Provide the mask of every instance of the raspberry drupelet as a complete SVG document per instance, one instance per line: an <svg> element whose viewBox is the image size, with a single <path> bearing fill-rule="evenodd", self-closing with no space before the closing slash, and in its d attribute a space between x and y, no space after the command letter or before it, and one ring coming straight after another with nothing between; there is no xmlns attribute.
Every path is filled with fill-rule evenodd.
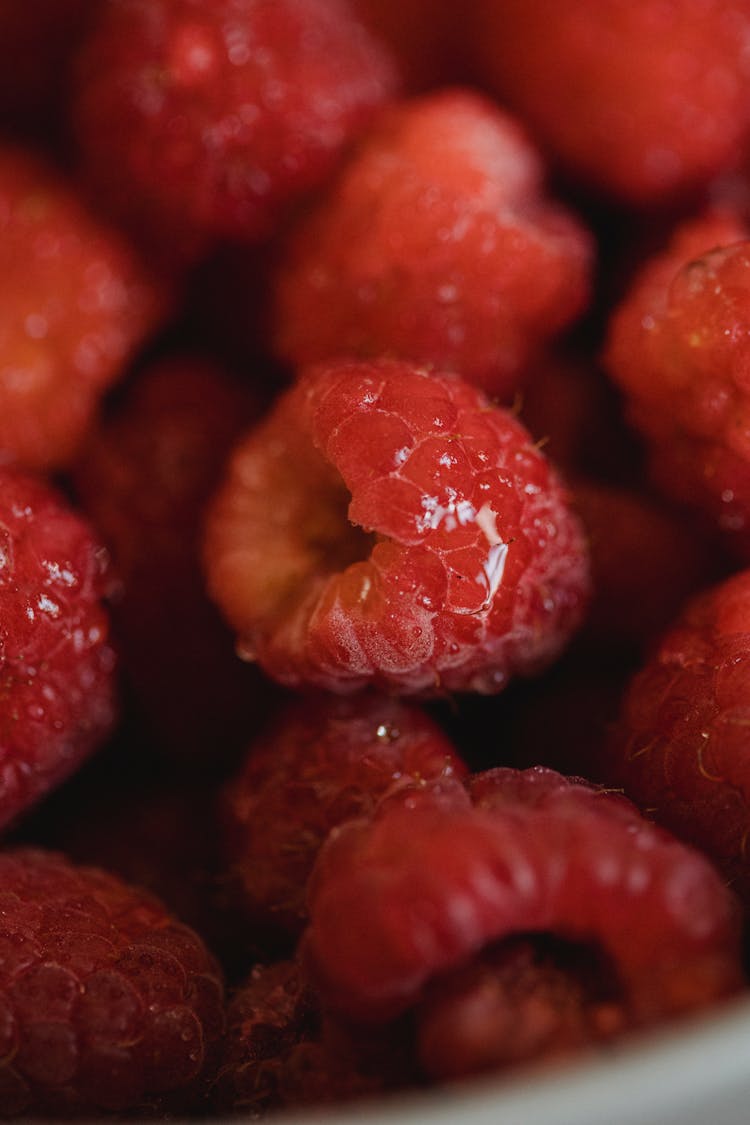
<svg viewBox="0 0 750 1125"><path fill-rule="evenodd" d="M115 722L115 656L108 640L108 620L103 601L112 586L106 553L87 523L46 485L14 469L0 468L0 828L9 823L77 768L107 738Z"/></svg>
<svg viewBox="0 0 750 1125"><path fill-rule="evenodd" d="M533 674L557 656L581 620L588 589L587 559L581 528L566 506L566 493L554 471L517 420L456 376L428 372L399 361L321 365L308 371L234 451L226 480L210 509L205 550L209 589L238 634L240 650L287 686L313 686L344 693L370 685L403 694L436 695L446 691L497 692L515 674Z"/></svg>
<svg viewBox="0 0 750 1125"><path fill-rule="evenodd" d="M394 91L395 77L390 59L359 22L345 0L106 0L81 58L75 116L87 174L105 201L147 236L202 244L223 237L252 241L269 235L291 204L327 180L343 149Z"/></svg>
<svg viewBox="0 0 750 1125"><path fill-rule="evenodd" d="M629 796L672 831L708 854L725 874L746 904L750 902L750 863L747 856L750 827L750 574L745 570L690 602L630 685L600 769L604 777L625 788Z"/></svg>
<svg viewBox="0 0 750 1125"><path fill-rule="evenodd" d="M721 0L557 0L478 0L473 21L477 72L529 125L578 180L636 205L666 201L708 182L712 176L733 162L750 123L746 93L750 70L746 44L750 28L750 4L743 0L728 5Z"/></svg>
<svg viewBox="0 0 750 1125"><path fill-rule="evenodd" d="M2 887L0 997L2 1015L2 1060L0 1064L0 1112L3 1116L93 1114L104 1111L165 1109L197 1103L213 1064L223 1026L223 983L220 969L197 935L174 919L156 899L95 868L76 867L59 854L21 848L0 855L0 883Z"/></svg>
<svg viewBox="0 0 750 1125"><path fill-rule="evenodd" d="M518 123L490 102L465 90L448 90L403 104L386 113L362 142L316 210L301 219L282 258L275 288L274 335L278 355L296 365L353 355L369 358L390 354L452 370L506 400L511 400L525 368L544 343L584 310L588 297L593 242L580 223L543 193L541 159Z"/></svg>
<svg viewBox="0 0 750 1125"><path fill-rule="evenodd" d="M743 557L750 555L750 394L746 373L750 352L747 341L750 322L750 244L748 227L730 215L710 215L683 225L666 251L647 264L611 320L605 358L606 367L623 392L630 420L645 437L652 475L663 492L701 512L715 524Z"/></svg>
<svg viewBox="0 0 750 1125"><path fill-rule="evenodd" d="M306 921L305 895L308 877L320 847L334 826L354 817L370 814L380 799L392 792L429 786L459 784L467 770L440 729L421 711L385 697L372 696L353 700L325 696L297 704L251 747L241 773L227 786L223 803L226 858L246 916L255 922L297 935Z"/></svg>
<svg viewBox="0 0 750 1125"><path fill-rule="evenodd" d="M33 470L65 467L77 453L103 393L121 374L133 354L158 323L166 307L167 297L147 274L123 238L92 215L59 174L22 150L0 148L0 463L15 461Z"/></svg>
<svg viewBox="0 0 750 1125"><path fill-rule="evenodd" d="M347 822L323 846L310 882L309 905L311 920L303 948L324 1002L350 1020L377 1023L410 1011L422 1066L435 1078L453 1077L610 1038L613 1034L698 1009L741 988L739 904L706 859L642 818L629 802L541 768L525 771L498 769L474 777L470 790L411 806L405 801L383 804L373 819Z"/></svg>

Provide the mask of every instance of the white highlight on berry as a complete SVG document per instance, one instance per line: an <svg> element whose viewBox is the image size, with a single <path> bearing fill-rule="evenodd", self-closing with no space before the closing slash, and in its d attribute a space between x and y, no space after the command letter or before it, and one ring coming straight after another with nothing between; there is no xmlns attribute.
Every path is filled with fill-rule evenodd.
<svg viewBox="0 0 750 1125"><path fill-rule="evenodd" d="M478 511L475 518L477 524L485 536L490 546L487 558L476 578L477 582L487 587L488 595L484 604L483 609L488 607L495 595L503 579L509 549L509 545L500 536L497 529L497 515L487 502Z"/></svg>

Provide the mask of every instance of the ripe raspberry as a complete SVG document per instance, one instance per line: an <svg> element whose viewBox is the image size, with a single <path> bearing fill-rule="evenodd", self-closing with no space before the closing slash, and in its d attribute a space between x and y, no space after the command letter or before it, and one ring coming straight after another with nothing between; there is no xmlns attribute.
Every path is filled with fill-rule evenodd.
<svg viewBox="0 0 750 1125"><path fill-rule="evenodd" d="M517 123L489 102L458 89L433 95L394 108L364 141L317 210L293 234L280 268L275 299L275 340L279 355L297 365L351 354L370 359L387 353L453 370L496 394L510 399L532 354L585 308L592 248L589 236L573 217L542 194L540 159Z"/></svg>
<svg viewBox="0 0 750 1125"><path fill-rule="evenodd" d="M173 1104L179 1096L196 1098L223 1025L221 973L196 934L173 919L156 899L95 868L76 868L59 854L20 849L0 855L0 882L2 886L0 1000L3 1013L3 1057L0 1067L0 1111L3 1115L92 1113Z"/></svg>
<svg viewBox="0 0 750 1125"><path fill-rule="evenodd" d="M120 237L91 216L62 180L30 155L5 148L0 154L0 463L15 460L30 468L56 468L66 465L77 452L104 390L118 377L140 343L155 326L163 310L164 301Z"/></svg>
<svg viewBox="0 0 750 1125"><path fill-rule="evenodd" d="M485 1071L495 1071L527 1061L563 1056L614 1036L628 1025L611 965L597 963L592 951L536 937L505 941L438 980L428 990L416 1014L418 1056L426 1073L436 1079L459 1078Z"/></svg>
<svg viewBox="0 0 750 1125"><path fill-rule="evenodd" d="M269 235L288 206L327 179L343 148L389 96L395 83L391 63L341 0L108 0L101 5L100 19L83 52L76 112L78 130L88 172L105 199L126 216L145 217L148 233L211 240L219 236L252 240Z"/></svg>
<svg viewBox="0 0 750 1125"><path fill-rule="evenodd" d="M406 803L386 805L372 821L351 821L332 835L321 851L309 887L310 924L305 946L325 1000L350 1017L378 1021L419 1004L430 981L458 968L504 939L539 933L587 947L613 965L618 1004L629 1026L642 1025L699 1007L736 990L743 979L739 959L739 918L735 900L707 861L643 819L630 803L540 768L523 773L502 768L474 778L471 800L408 808Z"/></svg>
<svg viewBox="0 0 750 1125"><path fill-rule="evenodd" d="M220 1111L241 1111L252 1119L271 1110L286 1107L333 1103L380 1092L389 1085L386 1076L378 1073L375 1059L358 1057L352 1035L332 1037L323 1023L317 998L295 962L280 962L270 966L256 966L247 982L239 989L228 1008L226 1041L216 1085L216 1105Z"/></svg>
<svg viewBox="0 0 750 1125"><path fill-rule="evenodd" d="M110 549L125 590L113 612L113 621L126 671L146 715L168 748L204 760L221 756L222 749L245 745L249 721L260 706L261 694L255 673L237 661L232 638L205 593L200 564L200 536L205 506L219 479L227 451L254 414L253 397L208 361L180 356L164 360L146 369L120 402L115 415L95 432L75 475L76 485L85 508Z"/></svg>
<svg viewBox="0 0 750 1125"><path fill-rule="evenodd" d="M108 621L101 599L108 591L107 556L87 525L47 486L12 469L0 468L0 759L0 827L6 825L76 769L106 737L114 725L114 654L107 641Z"/></svg>
<svg viewBox="0 0 750 1125"><path fill-rule="evenodd" d="M684 603L708 579L715 553L710 542L698 535L685 519L640 491L613 487L596 481L580 479L571 485L577 511L587 532L590 550L593 594L585 631L589 637L602 642L627 642L640 645L666 627Z"/></svg>
<svg viewBox="0 0 750 1125"><path fill-rule="evenodd" d="M750 30L750 5L744 0L728 5L719 0L569 0L479 0L473 37L482 77L529 122L574 175L625 200L641 204L661 200L701 184L733 160L750 122L746 93L750 64L745 46Z"/></svg>
<svg viewBox="0 0 750 1125"><path fill-rule="evenodd" d="M253 922L270 923L296 935L306 920L305 896L308 877L320 846L334 827L351 818L370 814L380 799L392 792L429 786L458 784L466 769L441 731L419 710L379 696L353 700L325 697L299 704L253 747L241 773L226 789L224 808L227 858L246 910Z"/></svg>
<svg viewBox="0 0 750 1125"><path fill-rule="evenodd" d="M653 475L666 493L708 514L746 556L750 550L750 533L747 527L750 510L750 406L745 371L750 353L746 340L750 313L750 246L747 228L729 216L707 216L680 229L669 249L646 267L611 322L606 358L607 368L626 394L631 419L647 438Z"/></svg>
<svg viewBox="0 0 750 1125"><path fill-rule="evenodd" d="M630 686L602 770L659 820L682 838L706 851L730 880L745 902L750 902L750 867L747 860L747 842L750 835L750 778L747 770L750 722L750 573L742 572L691 602Z"/></svg>
<svg viewBox="0 0 750 1125"><path fill-rule="evenodd" d="M480 391L447 374L429 374L405 363L384 361L372 364L335 364L312 369L234 452L228 477L210 512L206 549L209 588L240 635L240 646L273 676L289 685L309 684L344 693L371 684L404 693L437 694L444 690L499 691L511 675L534 673L558 654L580 619L587 588L586 557L579 525L565 506L565 494L553 470L535 448L521 425L508 412L491 407Z"/></svg>

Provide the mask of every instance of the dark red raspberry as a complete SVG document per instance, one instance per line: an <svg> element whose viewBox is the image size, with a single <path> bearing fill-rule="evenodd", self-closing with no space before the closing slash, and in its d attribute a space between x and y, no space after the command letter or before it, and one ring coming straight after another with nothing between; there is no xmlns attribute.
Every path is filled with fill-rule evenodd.
<svg viewBox="0 0 750 1125"><path fill-rule="evenodd" d="M587 532L590 550L593 594L585 633L599 642L641 644L666 627L689 597L708 580L716 551L709 539L698 534L685 518L641 491L621 488L581 478L571 484L577 511Z"/></svg>
<svg viewBox="0 0 750 1125"><path fill-rule="evenodd" d="M588 234L565 209L543 196L541 160L517 122L489 102L466 91L452 89L394 108L365 139L317 210L301 221L281 263L276 292L275 337L279 355L297 365L350 355L368 358L389 354L451 370L505 398L511 398L525 366L546 340L582 312L587 300L592 248Z"/></svg>
<svg viewBox="0 0 750 1125"><path fill-rule="evenodd" d="M320 846L334 827L351 818L370 814L381 798L393 792L430 786L458 784L466 772L449 741L424 713L387 698L370 697L353 700L326 697L302 702L281 718L260 741L251 747L244 769L226 790L224 805L227 858L249 918L298 934L307 917L305 902L307 881Z"/></svg>
<svg viewBox="0 0 750 1125"><path fill-rule="evenodd" d="M254 1118L274 1109L335 1103L380 1092L393 1083L378 1065L381 1061L370 1042L369 1058L358 1051L352 1034L337 1034L327 1027L321 1015L318 998L296 963L285 961L272 965L256 967L248 980L237 992L228 1008L226 1040L216 1085L215 1103L220 1111L239 1111Z"/></svg>
<svg viewBox="0 0 750 1125"><path fill-rule="evenodd" d="M567 0L479 0L475 17L475 47L482 77L523 116L577 177L627 200L641 204L664 199L709 180L717 171L734 160L750 120L745 92L750 75L750 64L745 46L750 29L750 5L744 0L728 5L719 0Z"/></svg>
<svg viewBox="0 0 750 1125"><path fill-rule="evenodd" d="M654 478L667 493L704 511L731 537L742 554L750 553L750 424L750 401L745 374L750 354L747 341L750 318L750 245L747 227L729 216L709 216L680 228L668 250L647 265L612 320L606 356L607 367L626 395L630 417L647 439Z"/></svg>
<svg viewBox="0 0 750 1125"><path fill-rule="evenodd" d="M555 473L511 414L491 406L481 392L449 374L431 374L405 363L385 362L337 364L312 369L236 450L209 519L206 553L210 590L239 634L240 646L273 676L290 685L309 684L345 693L370 684L405 693L437 694L447 690L499 691L511 675L534 673L558 654L581 618L588 583L585 551L579 525L565 506L566 497Z"/></svg>
<svg viewBox="0 0 750 1125"><path fill-rule="evenodd" d="M750 900L750 867L747 850L750 836L750 619L750 572L743 572L692 601L631 684L602 769L606 776L625 787L630 796L679 836L704 850L724 872L747 904Z"/></svg>
<svg viewBox="0 0 750 1125"><path fill-rule="evenodd" d="M48 486L17 471L0 468L0 760L0 827L6 825L77 768L110 732L115 721L114 678L115 656L108 642L108 620L102 601L110 586L107 555L86 522L73 512Z"/></svg>
<svg viewBox="0 0 750 1125"><path fill-rule="evenodd" d="M627 1020L613 967L600 958L598 964L594 951L539 937L504 941L430 985L416 1015L418 1058L427 1074L437 1079L458 1078L485 1071L494 1071L529 1061L563 1056L608 1039L625 1029Z"/></svg>
<svg viewBox="0 0 750 1125"><path fill-rule="evenodd" d="M184 1103L196 1100L223 1027L223 990L220 969L195 933L176 921L156 899L95 868L77 868L59 854L30 850L9 851L0 856L1 909L0 914L0 1000L3 1050L0 1065L0 1110L3 1116L88 1113Z"/></svg>
<svg viewBox="0 0 750 1125"><path fill-rule="evenodd" d="M57 174L26 153L0 148L0 463L15 460L30 468L49 468L67 465L77 452L104 391L120 375L136 349L155 326L164 309L164 297L147 276L122 238L93 217Z"/></svg>
<svg viewBox="0 0 750 1125"><path fill-rule="evenodd" d="M390 63L343 0L108 0L101 4L100 20L84 49L76 111L78 129L87 168L94 184L115 209L146 224L146 234L211 241L218 236L253 240L270 233L287 207L328 177L343 148L391 93L395 82Z"/></svg>
<svg viewBox="0 0 750 1125"><path fill-rule="evenodd" d="M112 612L125 671L150 722L169 749L204 760L220 757L223 748L244 746L248 736L248 724L261 707L262 694L255 673L235 658L233 639L205 594L200 564L200 541L204 508L219 479L227 452L256 411L252 396L211 362L184 356L164 360L146 369L128 390L112 417L95 432L76 471L75 482L84 506L110 550L124 589Z"/></svg>
<svg viewBox="0 0 750 1125"><path fill-rule="evenodd" d="M378 1021L404 1011L425 1000L429 983L466 966L472 959L506 939L539 934L589 949L611 966L610 987L625 1026L643 1025L700 1007L737 990L743 980L739 954L739 915L736 901L706 860L645 820L629 802L540 768L524 772L502 769L476 776L470 797L409 808L406 802L386 804L373 820L350 821L331 836L322 849L310 884L310 924L305 946L325 1001L352 1018Z"/></svg>

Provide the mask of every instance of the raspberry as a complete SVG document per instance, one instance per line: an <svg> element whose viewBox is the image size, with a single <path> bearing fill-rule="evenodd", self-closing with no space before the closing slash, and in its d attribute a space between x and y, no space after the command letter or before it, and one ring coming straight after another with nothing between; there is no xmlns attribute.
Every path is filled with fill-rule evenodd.
<svg viewBox="0 0 750 1125"><path fill-rule="evenodd" d="M173 919L157 900L94 868L77 868L59 854L22 849L0 855L0 882L2 886L0 1000L3 1013L3 1058L0 1067L0 1111L4 1115L89 1113L173 1104L180 1094L195 1094L223 1029L222 985L219 967L193 932Z"/></svg>
<svg viewBox="0 0 750 1125"><path fill-rule="evenodd" d="M591 562L593 595L585 632L599 642L615 641L641 644L668 625L690 594L694 593L709 575L714 553L709 542L697 535L686 520L641 492L609 486L595 481L580 479L572 485L576 509L588 534Z"/></svg>
<svg viewBox="0 0 750 1125"><path fill-rule="evenodd" d="M318 209L293 234L280 267L275 296L275 342L279 355L297 365L350 355L370 358L390 354L452 370L504 398L511 398L525 366L544 341L567 325L586 306L592 246L588 235L573 217L542 194L540 158L517 123L489 102L468 92L454 89L395 107L368 135Z"/></svg>
<svg viewBox="0 0 750 1125"><path fill-rule="evenodd" d="M110 732L115 720L114 681L114 654L107 641L108 623L102 600L109 588L107 557L88 525L47 486L13 469L0 469L0 757L0 827L6 825L76 769Z"/></svg>
<svg viewBox="0 0 750 1125"><path fill-rule="evenodd" d="M139 701L166 748L197 760L220 756L222 749L245 744L249 719L262 696L252 671L236 660L232 638L204 592L199 545L204 508L219 479L226 452L255 413L251 395L230 380L216 365L195 357L174 356L148 367L128 390L112 417L94 433L76 473L76 485L85 507L111 551L125 590L112 613L124 664Z"/></svg>
<svg viewBox="0 0 750 1125"><path fill-rule="evenodd" d="M152 284L121 237L92 217L59 176L26 153L7 149L0 150L0 278L0 384L0 463L15 460L32 469L55 468L68 464L77 452L105 389L120 375L137 347L155 326L163 310L164 297Z"/></svg>
<svg viewBox="0 0 750 1125"><path fill-rule="evenodd" d="M458 1078L485 1071L494 1071L526 1061L565 1055L611 1037L627 1024L610 966L597 966L591 952L538 938L504 942L439 980L429 989L416 1017L419 1059L427 1073L437 1079Z"/></svg>
<svg viewBox="0 0 750 1125"><path fill-rule="evenodd" d="M504 410L492 408L480 391L449 375L428 373L407 364L387 361L371 364L334 364L313 369L279 401L266 420L239 445L209 517L206 557L210 590L238 632L241 649L287 685L309 684L345 693L370 684L403 693L435 694L447 689L496 693L514 673L532 674L557 655L580 619L587 588L587 566L580 528L565 506L565 495L556 476L519 423Z"/></svg>
<svg viewBox="0 0 750 1125"><path fill-rule="evenodd" d="M317 996L295 962L285 961L272 965L255 967L249 979L237 992L228 1008L226 1042L216 1084L216 1104L220 1111L241 1111L253 1118L275 1108L332 1103L376 1093L394 1084L389 1071L394 1069L393 1057L382 1060L368 1042L370 1058L363 1056L350 1028L343 1034L332 1034L322 1019ZM386 1052L380 1043L380 1054L393 1055L393 1045Z"/></svg>
<svg viewBox="0 0 750 1125"><path fill-rule="evenodd" d="M543 769L522 772L501 768L475 778L470 797L410 808L406 802L384 806L374 820L351 821L332 835L320 853L309 889L310 924L305 948L325 1000L346 1015L363 1020L382 1020L419 1004L430 981L459 968L503 939L539 933L592 949L613 966L620 1009L631 1026L642 1025L702 1006L739 988L742 978L739 957L739 916L734 899L706 860L643 819L630 803Z"/></svg>
<svg viewBox="0 0 750 1125"><path fill-rule="evenodd" d="M389 96L395 83L390 62L341 0L105 0L98 25L84 47L75 115L86 165L93 183L116 210L146 223L146 234L211 241L220 236L253 240L270 234L289 205L327 179L343 148Z"/></svg>
<svg viewBox="0 0 750 1125"><path fill-rule="evenodd" d="M749 351L746 343L750 286L750 245L747 228L729 216L709 216L681 227L668 251L647 265L611 322L606 358L608 369L626 394L631 418L647 439L654 478L666 493L707 513L745 556L750 550L750 536L747 526L750 509L750 445L747 421L750 409L745 373Z"/></svg>
<svg viewBox="0 0 750 1125"><path fill-rule="evenodd" d="M379 799L394 791L457 783L466 770L442 732L421 711L378 696L353 701L327 697L299 704L281 719L251 750L241 774L227 787L224 805L228 860L240 889L246 912L253 921L270 922L295 935L306 921L305 897L307 880L320 846L334 827L351 818L371 813Z"/></svg>
<svg viewBox="0 0 750 1125"><path fill-rule="evenodd" d="M747 773L750 673L750 573L744 571L692 601L630 685L602 770L667 827L689 842L701 848L716 862L746 903L750 900L750 868L747 861L747 842L750 831L750 784Z"/></svg>
<svg viewBox="0 0 750 1125"><path fill-rule="evenodd" d="M750 11L746 0L728 6L721 0L575 0L479 0L474 37L481 76L523 116L576 177L625 200L640 204L666 200L705 182L734 159L749 123L746 93L750 65L744 45L750 32Z"/></svg>

